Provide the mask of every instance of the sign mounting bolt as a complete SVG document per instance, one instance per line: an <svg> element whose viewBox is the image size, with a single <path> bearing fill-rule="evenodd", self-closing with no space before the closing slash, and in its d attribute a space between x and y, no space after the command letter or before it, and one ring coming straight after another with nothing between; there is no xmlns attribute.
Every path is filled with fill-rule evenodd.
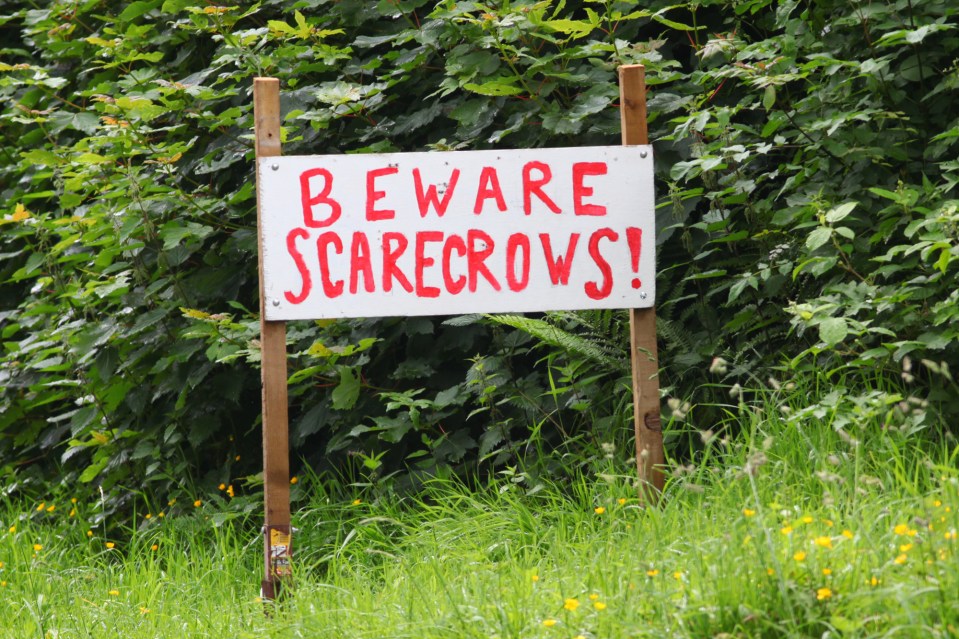
<svg viewBox="0 0 959 639"><path fill-rule="evenodd" d="M640 294L640 298L644 300L647 299L647 293L645 292L641 292ZM274 301L275 304L278 302Z"/></svg>
<svg viewBox="0 0 959 639"><path fill-rule="evenodd" d="M640 156L641 158L645 158L648 156L648 152L645 150L641 150L640 152Z"/></svg>
<svg viewBox="0 0 959 639"><path fill-rule="evenodd" d="M279 165L278 163L274 163L271 165L271 169L275 171L276 171L279 169Z"/></svg>
<svg viewBox="0 0 959 639"><path fill-rule="evenodd" d="M280 304L280 300L276 299L274 299L272 300L272 304L274 307L278 307ZM643 295L645 295L644 293Z"/></svg>

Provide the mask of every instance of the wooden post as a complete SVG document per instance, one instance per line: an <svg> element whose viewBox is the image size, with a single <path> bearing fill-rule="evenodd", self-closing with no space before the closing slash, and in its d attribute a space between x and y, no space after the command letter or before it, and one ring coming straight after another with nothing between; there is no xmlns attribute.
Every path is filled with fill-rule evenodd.
<svg viewBox="0 0 959 639"><path fill-rule="evenodd" d="M286 332L285 321L266 321L266 305L271 302L265 297L263 263L262 205L259 187L257 191L258 231L258 250L261 332L262 425L264 498L264 551L265 575L262 584L262 596L269 601L280 593L280 584L291 575L291 537L289 466ZM279 81L275 78L254 78L255 155L257 159L281 155ZM257 162L257 179L259 183L259 162Z"/></svg>
<svg viewBox="0 0 959 639"><path fill-rule="evenodd" d="M641 485L640 496L646 503L655 504L664 485L664 468L665 460L661 428L655 307L640 309L630 309L630 343L634 405L634 423L636 443L637 468ZM627 65L619 68L619 76L621 111L621 133L623 145L648 145L645 75L644 65Z"/></svg>

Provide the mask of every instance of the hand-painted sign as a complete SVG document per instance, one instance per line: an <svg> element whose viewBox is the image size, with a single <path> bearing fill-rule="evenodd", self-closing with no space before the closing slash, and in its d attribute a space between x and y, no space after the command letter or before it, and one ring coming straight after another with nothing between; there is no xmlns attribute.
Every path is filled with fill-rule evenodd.
<svg viewBox="0 0 959 639"><path fill-rule="evenodd" d="M655 241L652 149L648 145L495 151L268 157L258 159L266 319L273 320L647 307L654 305Z"/></svg>

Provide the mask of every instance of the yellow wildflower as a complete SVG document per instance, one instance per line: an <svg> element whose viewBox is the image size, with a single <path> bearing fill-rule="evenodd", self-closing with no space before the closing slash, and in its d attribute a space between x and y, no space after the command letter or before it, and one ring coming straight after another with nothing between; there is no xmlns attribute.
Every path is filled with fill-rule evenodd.
<svg viewBox="0 0 959 639"><path fill-rule="evenodd" d="M876 587L877 586L881 583L879 579L875 576L872 576L869 583L872 587Z"/></svg>
<svg viewBox="0 0 959 639"><path fill-rule="evenodd" d="M823 568L822 570L822 574L825 576L829 576L832 574L832 570L829 568Z"/></svg>
<svg viewBox="0 0 959 639"><path fill-rule="evenodd" d="M802 517L802 522L806 524L810 524L814 521L813 517L807 515L807 516Z"/></svg>
<svg viewBox="0 0 959 639"><path fill-rule="evenodd" d="M605 507L601 506L594 508L594 512L601 515L602 514L606 511Z"/></svg>
<svg viewBox="0 0 959 639"><path fill-rule="evenodd" d="M619 498L617 501L617 502L620 506L625 505L627 501L626 498Z"/></svg>
<svg viewBox="0 0 959 639"><path fill-rule="evenodd" d="M47 513L48 512L52 512L56 509L56 505L54 504L52 504L46 508Z"/></svg>
<svg viewBox="0 0 959 639"><path fill-rule="evenodd" d="M897 524L893 530L894 534L902 536L902 535L906 535L909 529L906 524Z"/></svg>
<svg viewBox="0 0 959 639"><path fill-rule="evenodd" d="M848 539L853 539L854 537L854 533L850 530L846 529L841 532L842 536Z"/></svg>
<svg viewBox="0 0 959 639"><path fill-rule="evenodd" d="M75 497L74 497L70 499L71 504L75 504L74 505L78 503L78 499Z"/></svg>
<svg viewBox="0 0 959 639"><path fill-rule="evenodd" d="M230 499L234 498L235 494L232 484L231 484L227 487L226 492Z"/></svg>
<svg viewBox="0 0 959 639"><path fill-rule="evenodd" d="M11 219L15 222L19 222L27 219L31 216L29 211L26 209L22 203L18 203L15 208L14 212Z"/></svg>
<svg viewBox="0 0 959 639"><path fill-rule="evenodd" d="M596 610L600 611L604 610L608 607L605 603L598 601L596 601L593 605Z"/></svg>
<svg viewBox="0 0 959 639"><path fill-rule="evenodd" d="M956 540L957 538L957 532L954 530L944 533L944 538L947 540Z"/></svg>
<svg viewBox="0 0 959 639"><path fill-rule="evenodd" d="M746 508L742 509L742 513L746 518L753 517L756 513L756 511L752 509Z"/></svg>
<svg viewBox="0 0 959 639"><path fill-rule="evenodd" d="M898 546L901 553L905 553L912 549L914 544L910 543L909 543Z"/></svg>
<svg viewBox="0 0 959 639"><path fill-rule="evenodd" d="M775 574L775 570L772 568L767 568L767 575L772 576Z"/></svg>
<svg viewBox="0 0 959 639"><path fill-rule="evenodd" d="M5 587L7 586L7 582L5 581L0 581L0 587Z"/></svg>
<svg viewBox="0 0 959 639"><path fill-rule="evenodd" d="M817 589L816 595L818 600L822 601L828 599L832 597L833 593L830 588L826 587Z"/></svg>
<svg viewBox="0 0 959 639"><path fill-rule="evenodd" d="M818 546L824 548L831 549L833 548L832 541L831 537L827 536L819 536L814 539L814 543Z"/></svg>
<svg viewBox="0 0 959 639"><path fill-rule="evenodd" d="M675 571L673 574L673 578L678 581L682 579L683 575L684 574L680 571Z"/></svg>
<svg viewBox="0 0 959 639"><path fill-rule="evenodd" d="M578 600L574 598L567 598L564 602L564 609L571 611L575 611L578 607L580 605Z"/></svg>
<svg viewBox="0 0 959 639"><path fill-rule="evenodd" d="M298 482L298 478L296 476L292 476L290 480L290 484L295 484Z"/></svg>
<svg viewBox="0 0 959 639"><path fill-rule="evenodd" d="M144 517L148 520L152 518L152 514L150 513L146 513Z"/></svg>
<svg viewBox="0 0 959 639"><path fill-rule="evenodd" d="M70 511L68 516L72 518L73 517L76 515L76 509L74 508L73 507Z"/></svg>
<svg viewBox="0 0 959 639"><path fill-rule="evenodd" d="M219 490L222 491L226 489L226 484L224 483L220 483L218 487Z"/></svg>
<svg viewBox="0 0 959 639"><path fill-rule="evenodd" d="M198 507L202 506L202 501L198 499L199 500L195 500L193 505L194 505L195 508L200 508Z"/></svg>
<svg viewBox="0 0 959 639"><path fill-rule="evenodd" d="M107 549L112 549L115 547L115 543L113 542L106 542L105 545Z"/></svg>
<svg viewBox="0 0 959 639"><path fill-rule="evenodd" d="M89 537L92 537L94 533L93 532L92 530L88 530L86 534L88 538Z"/></svg>
<svg viewBox="0 0 959 639"><path fill-rule="evenodd" d="M357 506L363 503L361 499L355 499L352 503L353 506Z"/></svg>
<svg viewBox="0 0 959 639"><path fill-rule="evenodd" d="M593 593L589 595L589 599L592 601L595 601L599 599L599 594Z"/></svg>
<svg viewBox="0 0 959 639"><path fill-rule="evenodd" d="M647 576L652 577L658 576L657 575L661 572L657 569L651 569L646 572Z"/></svg>
<svg viewBox="0 0 959 639"><path fill-rule="evenodd" d="M14 525L9 527L8 531L10 534L14 534L16 531L16 526Z"/></svg>
<svg viewBox="0 0 959 639"><path fill-rule="evenodd" d="M165 513L162 511L158 513L157 517L159 518L163 518L165 517Z"/></svg>
<svg viewBox="0 0 959 639"><path fill-rule="evenodd" d="M550 618L549 619L545 619L542 623L545 627L549 628L555 626L558 622L554 619Z"/></svg>
<svg viewBox="0 0 959 639"><path fill-rule="evenodd" d="M140 613L140 614L145 615L150 613L151 611L150 609L142 606L139 607Z"/></svg>
<svg viewBox="0 0 959 639"><path fill-rule="evenodd" d="M41 502L36 508L37 512L41 512L45 509L46 505L45 502Z"/></svg>
<svg viewBox="0 0 959 639"><path fill-rule="evenodd" d="M153 544L151 547L151 551L157 552L155 551L157 551L159 547L158 544Z"/></svg>
<svg viewBox="0 0 959 639"><path fill-rule="evenodd" d="M793 555L793 559L798 562L803 562L806 558L807 554L803 551L798 551Z"/></svg>
<svg viewBox="0 0 959 639"><path fill-rule="evenodd" d="M43 547L41 544L37 543L35 544L33 544L33 549L35 552L39 552Z"/></svg>
<svg viewBox="0 0 959 639"><path fill-rule="evenodd" d="M907 560L907 555L903 554L901 554L895 558L894 561L897 565L901 565L905 563Z"/></svg>
<svg viewBox="0 0 959 639"><path fill-rule="evenodd" d="M823 522L826 526L830 528L834 526L834 522L833 521L828 519L824 519Z"/></svg>
<svg viewBox="0 0 959 639"><path fill-rule="evenodd" d="M793 528L792 527L787 525L787 526L782 527L780 531L782 535L789 535L793 532Z"/></svg>
<svg viewBox="0 0 959 639"><path fill-rule="evenodd" d="M112 589L107 593L111 596L119 596L120 592L116 589Z"/></svg>
<svg viewBox="0 0 959 639"><path fill-rule="evenodd" d="M934 507L938 507L942 506L942 502L938 499L933 502Z"/></svg>

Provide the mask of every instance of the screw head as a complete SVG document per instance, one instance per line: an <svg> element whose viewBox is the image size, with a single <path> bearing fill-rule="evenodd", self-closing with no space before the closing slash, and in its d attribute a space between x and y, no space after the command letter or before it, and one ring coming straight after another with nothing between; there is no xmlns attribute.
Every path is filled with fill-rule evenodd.
<svg viewBox="0 0 959 639"><path fill-rule="evenodd" d="M646 292L641 292L640 294L640 298L644 300L647 299L648 296Z"/></svg>
<svg viewBox="0 0 959 639"><path fill-rule="evenodd" d="M271 169L275 171L276 171L279 169L279 165L278 163L274 163L271 165Z"/></svg>
<svg viewBox="0 0 959 639"><path fill-rule="evenodd" d="M645 150L641 150L640 152L640 156L641 158L645 158L648 156L648 152Z"/></svg>
<svg viewBox="0 0 959 639"><path fill-rule="evenodd" d="M280 301L277 299L273 299L272 301L272 305L275 307L277 307L280 305Z"/></svg>

